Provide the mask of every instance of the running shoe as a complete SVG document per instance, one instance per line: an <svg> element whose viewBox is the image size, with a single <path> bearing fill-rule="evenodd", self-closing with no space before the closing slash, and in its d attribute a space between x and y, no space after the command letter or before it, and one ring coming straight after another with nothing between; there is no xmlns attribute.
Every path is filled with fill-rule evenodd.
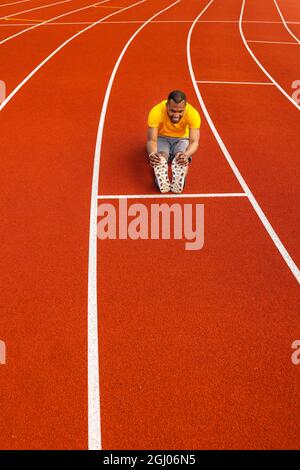
<svg viewBox="0 0 300 470"><path fill-rule="evenodd" d="M177 163L175 159L173 159L172 164L172 174L171 191L174 193L180 193L182 192L185 185L186 167Z"/></svg>
<svg viewBox="0 0 300 470"><path fill-rule="evenodd" d="M170 183L168 173L168 165L166 159L163 157L161 157L161 160L159 164L154 167L154 171L156 179L157 185L161 193L166 193L170 191Z"/></svg>

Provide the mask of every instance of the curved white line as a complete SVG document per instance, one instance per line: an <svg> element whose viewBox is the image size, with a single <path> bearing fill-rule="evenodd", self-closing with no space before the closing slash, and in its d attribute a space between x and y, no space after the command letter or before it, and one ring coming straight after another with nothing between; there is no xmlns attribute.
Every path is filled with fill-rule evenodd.
<svg viewBox="0 0 300 470"><path fill-rule="evenodd" d="M160 11L143 23L141 27L133 34L124 47L113 69L106 91L101 111L96 142L92 183L90 218L89 253L88 282L88 334L89 356L88 360L89 382L89 449L93 450L97 450L101 449L100 414L100 397L99 372L95 370L99 362L98 339L98 323L97 300L97 206L98 186L102 140L106 114L111 91L116 74L122 59L128 48L131 43L141 30L155 18L181 1L177 0L167 7Z"/></svg>
<svg viewBox="0 0 300 470"><path fill-rule="evenodd" d="M29 2L31 0L21 0L19 1L10 3L2 4L1 3L0 8L6 6L8 6L21 3Z"/></svg>
<svg viewBox="0 0 300 470"><path fill-rule="evenodd" d="M48 56L29 74L25 78L5 99L0 106L0 112L6 106L13 97L35 74L42 67L57 53L65 46L78 36L109 18L122 12L139 4L143 3L148 0L140 0L140 1L106 16L88 26L71 37L63 43Z"/></svg>
<svg viewBox="0 0 300 470"><path fill-rule="evenodd" d="M278 5L276 0L274 0L275 5L278 11L284 25L286 29L289 33L296 41L299 45L300 44L300 40L295 36L288 26Z"/></svg>
<svg viewBox="0 0 300 470"><path fill-rule="evenodd" d="M73 0L65 0L58 2L50 4L49 4L31 9L26 10L16 13L4 16L0 18L0 20L16 16L18 16L21 14L29 12L36 10L42 9L60 4L72 1Z"/></svg>
<svg viewBox="0 0 300 470"><path fill-rule="evenodd" d="M212 0L198 16L193 23L188 35L187 44L187 56L188 64L193 85L198 99L210 127L226 159L244 191L246 194L251 204L269 235L288 266L300 285L300 271L296 264L291 257L276 233L262 210L246 182L238 169L225 145L212 120L207 109L199 89L196 82L191 57L191 36L197 21L212 2Z"/></svg>
<svg viewBox="0 0 300 470"><path fill-rule="evenodd" d="M25 29L13 35L8 37L1 41L0 40L0 45L1 45L7 42L12 39L17 37L26 32L34 29L41 26L58 19L86 9L92 8L94 5L98 5L109 1L111 0L103 0L103 1L86 6L85 7L74 10L68 12L44 21L40 23Z"/></svg>
<svg viewBox="0 0 300 470"><path fill-rule="evenodd" d="M245 0L243 0L243 1L239 22L239 30L244 44L249 53L260 68L265 74L274 84L283 95L299 110L300 110L300 105L297 104L297 103L275 80L267 71L260 62L254 54L250 47L249 46L245 38L242 27L242 22L244 11L245 4Z"/></svg>

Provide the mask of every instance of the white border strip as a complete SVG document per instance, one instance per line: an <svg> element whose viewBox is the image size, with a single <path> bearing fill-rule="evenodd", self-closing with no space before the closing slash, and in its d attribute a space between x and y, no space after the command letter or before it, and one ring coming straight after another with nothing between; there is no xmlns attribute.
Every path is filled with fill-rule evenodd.
<svg viewBox="0 0 300 470"><path fill-rule="evenodd" d="M104 99L101 111L96 142L92 183L90 218L89 255L88 280L88 365L89 377L88 381L89 397L89 411L88 415L89 431L88 435L89 441L89 449L94 450L101 449L100 414L100 395L99 372L94 369L98 367L98 329L97 292L97 210L98 202L97 198L98 192L98 185L100 166L100 162L103 132L108 104L113 83L120 64L129 46L142 29L151 22L151 20L163 13L181 1L177 0L176 1L153 16L149 19L133 34L124 47L115 65L109 80Z"/></svg>
<svg viewBox="0 0 300 470"><path fill-rule="evenodd" d="M187 56L188 64L193 85L198 99L210 127L226 159L253 207L258 216L270 237L298 282L300 285L300 273L299 269L284 246L268 220L241 174L233 160L229 152L219 134L209 114L195 79L195 76L192 64L191 55L191 39L194 28L198 20L201 16L214 0L211 0L209 4L202 11L195 20L189 32L187 40Z"/></svg>
<svg viewBox="0 0 300 470"><path fill-rule="evenodd" d="M0 16L0 20L4 20L8 18L21 15L21 14L33 11L42 9L60 4L65 3L72 1L73 0L65 0L58 2L34 8L26 10L12 14L1 17Z"/></svg>
<svg viewBox="0 0 300 470"><path fill-rule="evenodd" d="M245 46L251 56L256 63L265 74L275 85L282 94L299 110L300 110L300 105L298 105L296 101L283 89L267 71L260 62L255 55L247 43L246 39L245 38L242 27L243 17L245 5L245 0L243 0L243 1L239 22L239 31Z"/></svg>
<svg viewBox="0 0 300 470"><path fill-rule="evenodd" d="M275 5L278 11L284 25L289 34L295 39L298 44L300 44L300 40L295 36L288 26L282 13L278 5L276 0L274 0Z"/></svg>
<svg viewBox="0 0 300 470"><path fill-rule="evenodd" d="M119 199L146 199L169 198L175 198L173 199L182 198L229 198L244 197L248 196L244 193L202 193L197 194L186 193L182 194L153 194L131 195L132 194L126 195L97 195L97 199L101 200L114 199L118 200Z"/></svg>
<svg viewBox="0 0 300 470"><path fill-rule="evenodd" d="M0 45L1 45L12 39L17 37L26 32L34 29L41 26L68 15L87 9L91 8L95 5L101 4L109 1L111 0L104 0L96 4L94 3L85 7L74 10L68 12L41 22L23 30L0 41Z"/></svg>

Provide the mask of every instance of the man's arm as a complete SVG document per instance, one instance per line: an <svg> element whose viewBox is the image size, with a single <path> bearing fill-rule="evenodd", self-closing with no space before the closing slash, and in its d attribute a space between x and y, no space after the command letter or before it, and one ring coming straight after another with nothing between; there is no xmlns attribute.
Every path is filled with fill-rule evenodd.
<svg viewBox="0 0 300 470"><path fill-rule="evenodd" d="M150 127L148 128L147 139L147 151L149 156L152 153L157 153L157 144L158 132L158 128L154 128Z"/></svg>
<svg viewBox="0 0 300 470"><path fill-rule="evenodd" d="M156 164L160 163L160 157L158 153L157 152L157 146L158 128L151 128L149 126L148 130L147 139L147 150L149 157L150 163L152 166Z"/></svg>
<svg viewBox="0 0 300 470"><path fill-rule="evenodd" d="M188 164L188 158L194 154L197 150L199 145L200 133L200 129L198 128L192 128L190 129L189 138L189 144L186 150L177 157L177 162L181 164L186 165Z"/></svg>
<svg viewBox="0 0 300 470"><path fill-rule="evenodd" d="M198 128L192 128L194 129L190 129L189 140L189 144L185 152L184 152L187 157L189 157L193 155L197 150L199 145L200 133L200 129Z"/></svg>

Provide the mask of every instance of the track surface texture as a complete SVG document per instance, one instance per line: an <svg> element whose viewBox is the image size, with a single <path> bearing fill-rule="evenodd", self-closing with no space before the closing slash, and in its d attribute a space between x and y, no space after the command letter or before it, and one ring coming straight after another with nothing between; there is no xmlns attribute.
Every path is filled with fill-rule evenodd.
<svg viewBox="0 0 300 470"><path fill-rule="evenodd" d="M300 339L299 252L300 212L299 201L300 89L300 4L298 0L110 0L94 3L87 0L50 1L0 2L0 85L5 83L5 95L0 103L0 130L1 296L0 339L6 346L5 360L0 365L0 449L300 449L299 420L299 365L292 361L292 343ZM159 195L145 152L148 111L175 89L182 89L202 118L200 144L193 160L182 197ZM198 250L186 250L183 239L98 239L97 234L97 207L105 201L118 212L121 201L128 206L140 203L150 215L153 204L204 206L204 246Z"/></svg>

